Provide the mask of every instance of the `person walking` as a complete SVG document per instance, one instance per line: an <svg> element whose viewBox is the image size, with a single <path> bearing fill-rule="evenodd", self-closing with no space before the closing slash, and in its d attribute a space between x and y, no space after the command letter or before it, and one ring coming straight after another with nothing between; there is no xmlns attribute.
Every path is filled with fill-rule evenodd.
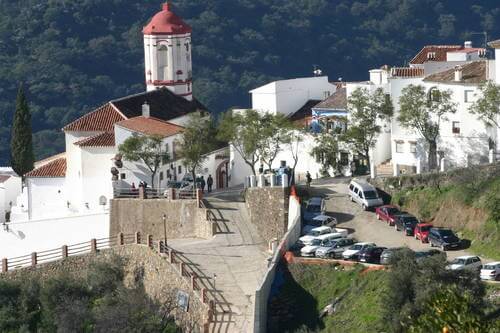
<svg viewBox="0 0 500 333"><path fill-rule="evenodd" d="M309 172L310 171L307 171L306 176L306 181L307 187L310 187L312 180L312 178Z"/></svg>
<svg viewBox="0 0 500 333"><path fill-rule="evenodd" d="M200 182L200 186L202 190L202 193L206 192L205 191L206 182L205 181L204 176L201 176Z"/></svg>
<svg viewBox="0 0 500 333"><path fill-rule="evenodd" d="M209 175L207 179L207 185L209 194L210 193L212 192L213 179L211 175Z"/></svg>

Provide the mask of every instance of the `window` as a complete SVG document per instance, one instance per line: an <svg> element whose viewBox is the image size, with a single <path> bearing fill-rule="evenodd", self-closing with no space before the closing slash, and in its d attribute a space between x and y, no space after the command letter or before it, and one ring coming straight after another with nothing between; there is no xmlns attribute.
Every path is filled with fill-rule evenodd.
<svg viewBox="0 0 500 333"><path fill-rule="evenodd" d="M344 165L342 166L348 165L349 160L348 162L349 154L346 152L341 152L340 155L340 165Z"/></svg>
<svg viewBox="0 0 500 333"><path fill-rule="evenodd" d="M159 175L160 181L163 181L164 179L164 173L162 172L161 171Z"/></svg>
<svg viewBox="0 0 500 333"><path fill-rule="evenodd" d="M182 172L182 166L179 165L178 168L178 174L181 174Z"/></svg>
<svg viewBox="0 0 500 333"><path fill-rule="evenodd" d="M404 153L404 141L397 141L395 142L396 146L396 153Z"/></svg>
<svg viewBox="0 0 500 333"><path fill-rule="evenodd" d="M417 148L416 146L416 142L410 142L410 153L416 153Z"/></svg>
<svg viewBox="0 0 500 333"><path fill-rule="evenodd" d="M469 103L473 102L474 98L474 91L472 90L465 90L464 93L464 102Z"/></svg>
<svg viewBox="0 0 500 333"><path fill-rule="evenodd" d="M158 57L157 61L158 65L158 80L162 81L167 80L168 72L167 73L168 65L168 47L165 45L160 45L158 49Z"/></svg>
<svg viewBox="0 0 500 333"><path fill-rule="evenodd" d="M460 122L456 121L453 121L452 124L452 133L455 134L460 134Z"/></svg>
<svg viewBox="0 0 500 333"><path fill-rule="evenodd" d="M430 97L431 101L435 102L439 102L440 101L441 93L437 88L432 88L430 92Z"/></svg>
<svg viewBox="0 0 500 333"><path fill-rule="evenodd" d="M330 92L328 91L324 91L324 99L326 99L330 96Z"/></svg>
<svg viewBox="0 0 500 333"><path fill-rule="evenodd" d="M121 173L120 175L120 179L123 180L127 179L126 178L126 174L125 173Z"/></svg>

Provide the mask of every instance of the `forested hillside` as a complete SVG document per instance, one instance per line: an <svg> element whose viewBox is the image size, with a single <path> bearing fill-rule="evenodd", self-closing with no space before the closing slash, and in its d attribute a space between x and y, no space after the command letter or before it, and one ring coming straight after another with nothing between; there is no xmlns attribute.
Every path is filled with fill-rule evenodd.
<svg viewBox="0 0 500 333"><path fill-rule="evenodd" d="M464 39L472 39L476 45L483 42L483 36L468 33L486 30L491 38L500 37L500 27L494 23L500 21L500 10L495 1L417 0L361 0L175 0L175 11L193 26L195 95L216 113L235 105L248 106L248 90L273 79L311 75L313 65L318 65L333 81L340 77L346 80L366 79L368 69L386 64L403 65L426 43L462 43ZM35 149L38 158L63 150L62 126L106 100L144 90L142 27L160 8L160 0L24 0L14 1L0 0L0 165L9 162L8 146L16 89L20 81L25 83L32 108Z"/></svg>

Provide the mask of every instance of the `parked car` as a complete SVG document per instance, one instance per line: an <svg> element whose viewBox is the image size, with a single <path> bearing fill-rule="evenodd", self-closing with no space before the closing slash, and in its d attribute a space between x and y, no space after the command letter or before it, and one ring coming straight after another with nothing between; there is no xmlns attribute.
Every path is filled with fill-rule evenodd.
<svg viewBox="0 0 500 333"><path fill-rule="evenodd" d="M389 248L383 251L380 258L380 263L386 265L388 265L389 264L392 257L396 252L401 251L407 248L401 247L397 247L395 248Z"/></svg>
<svg viewBox="0 0 500 333"><path fill-rule="evenodd" d="M304 210L303 217L305 224L312 224L314 218L320 215L324 215L325 211L325 202L323 198L319 197L312 197L307 203L307 204Z"/></svg>
<svg viewBox="0 0 500 333"><path fill-rule="evenodd" d="M314 257L317 249L323 246L329 246L329 245L333 240L342 238L345 236L341 233L328 233L330 234L325 234L317 237L309 244L301 248L300 252L301 256L308 257Z"/></svg>
<svg viewBox="0 0 500 333"><path fill-rule="evenodd" d="M404 230L403 231L406 236L413 236L415 227L419 223L418 219L414 216L410 214L404 214L400 215L396 215L395 222L394 226L396 231Z"/></svg>
<svg viewBox="0 0 500 333"><path fill-rule="evenodd" d="M480 278L484 280L493 280L500 281L500 262L490 262L492 263L485 264L482 268L480 272Z"/></svg>
<svg viewBox="0 0 500 333"><path fill-rule="evenodd" d="M385 205L376 208L375 211L377 219L383 221L387 222L389 225L393 226L395 221L395 216L402 213L399 209L398 207L391 205Z"/></svg>
<svg viewBox="0 0 500 333"><path fill-rule="evenodd" d="M356 202L362 206L365 211L369 208L383 205L383 200L380 198L376 189L373 185L369 184L366 182L354 179L349 183L349 194L351 201Z"/></svg>
<svg viewBox="0 0 500 333"><path fill-rule="evenodd" d="M449 263L446 268L452 270L468 270L477 271L481 270L482 266L482 264L481 259L477 256L462 256L456 258Z"/></svg>
<svg viewBox="0 0 500 333"><path fill-rule="evenodd" d="M317 249L315 253L316 257L325 258L342 258L342 253L348 248L354 244L355 240L351 238L342 238L331 241L328 245L322 246Z"/></svg>
<svg viewBox="0 0 500 333"><path fill-rule="evenodd" d="M333 217L326 215L322 215L324 214L316 216L312 220L312 224L315 225L321 226L322 225L334 226L337 225L337 220Z"/></svg>
<svg viewBox="0 0 500 333"><path fill-rule="evenodd" d="M428 235L431 228L433 228L433 225L428 223L420 223L416 225L414 232L414 236L416 240L420 240L423 244L428 242Z"/></svg>
<svg viewBox="0 0 500 333"><path fill-rule="evenodd" d="M438 228L434 227L429 230L428 241L431 247L435 246L440 247L444 251L451 249L455 249L459 248L460 244L460 239L454 234L452 230L444 228Z"/></svg>
<svg viewBox="0 0 500 333"><path fill-rule="evenodd" d="M418 262L425 259L429 257L438 255L443 256L444 259L446 259L446 253L438 250L436 249L429 249L431 250L420 251L416 251L415 254L415 260Z"/></svg>
<svg viewBox="0 0 500 333"><path fill-rule="evenodd" d="M358 254L358 258L360 262L369 263L380 263L380 257L382 253L385 249L388 249L385 247L368 247L361 250Z"/></svg>
<svg viewBox="0 0 500 333"><path fill-rule="evenodd" d="M342 256L344 260L357 260L359 252L366 248L370 247L374 247L377 245L374 243L361 242L353 245L346 250L342 253Z"/></svg>
<svg viewBox="0 0 500 333"><path fill-rule="evenodd" d="M320 226L318 227L314 227L308 230L304 229L303 230L305 233L305 235L313 236L315 237L319 236L323 234L331 233L333 232L331 227L327 226Z"/></svg>

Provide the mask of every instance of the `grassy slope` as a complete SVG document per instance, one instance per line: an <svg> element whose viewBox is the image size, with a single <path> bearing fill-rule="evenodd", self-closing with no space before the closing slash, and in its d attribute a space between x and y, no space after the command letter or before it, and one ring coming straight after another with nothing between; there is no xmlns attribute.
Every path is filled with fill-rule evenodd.
<svg viewBox="0 0 500 333"><path fill-rule="evenodd" d="M458 231L462 237L472 240L470 251L494 259L500 259L500 177L483 181L476 181L472 180L442 187L428 187L410 190L404 190L394 195L392 199L393 203L400 205L405 209L424 220L433 220L434 225L450 227Z"/></svg>
<svg viewBox="0 0 500 333"><path fill-rule="evenodd" d="M289 271L285 272L285 282L275 302L271 302L270 332L293 332L302 327L302 331L337 332L379 332L384 330L384 324L381 318L381 297L384 293L387 276L387 272L379 271L360 274L361 267L348 271L336 269L334 265L309 265L295 264L289 266ZM325 306L343 294L348 290L334 315L319 319L319 314Z"/></svg>

